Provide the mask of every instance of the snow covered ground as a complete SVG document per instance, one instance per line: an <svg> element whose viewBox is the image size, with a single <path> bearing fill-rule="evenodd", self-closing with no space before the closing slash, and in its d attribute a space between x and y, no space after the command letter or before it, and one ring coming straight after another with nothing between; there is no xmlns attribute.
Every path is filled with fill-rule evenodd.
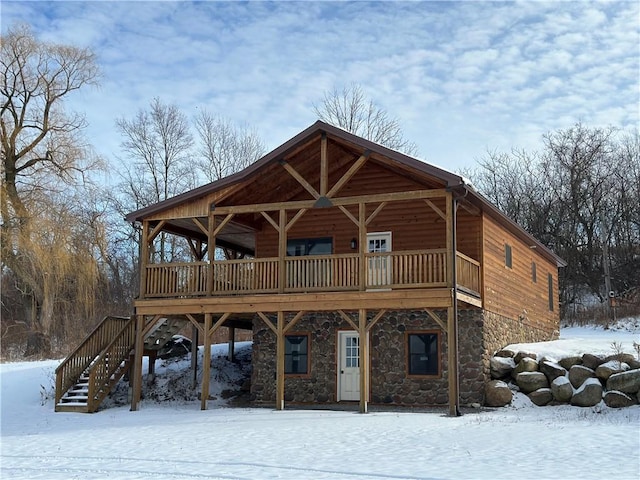
<svg viewBox="0 0 640 480"><path fill-rule="evenodd" d="M509 408L470 412L456 419L445 416L446 411L426 413L390 411L362 415L354 412L293 409L279 411L263 408L228 408L222 399L210 402L208 411L200 411L197 399L164 402L148 399L141 402L140 412L129 412L128 406L106 408L95 414L54 413L51 395L53 372L59 361L0 364L1 398L0 479L157 479L478 479L640 479L640 406L615 411L602 404L589 409L569 406L536 407L519 393ZM611 354L613 341L621 344L624 350L634 354L633 341L640 343L640 319L634 319L608 331L591 327L562 329L560 341L514 346L558 358L587 351ZM211 393L216 396L238 380L234 374L214 378ZM185 362L165 362L157 367L160 382L189 363ZM224 346L212 347L217 358L227 353Z"/></svg>

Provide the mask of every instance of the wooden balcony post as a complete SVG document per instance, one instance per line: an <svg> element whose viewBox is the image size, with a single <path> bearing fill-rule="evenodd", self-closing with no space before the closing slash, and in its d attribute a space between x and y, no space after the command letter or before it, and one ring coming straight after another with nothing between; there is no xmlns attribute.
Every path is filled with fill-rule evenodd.
<svg viewBox="0 0 640 480"><path fill-rule="evenodd" d="M366 212L366 205L363 203L359 203L359 238L358 242L359 254L359 266L358 270L359 282L359 289L362 291L366 290L367 278L367 267L366 262L367 260L365 254L367 250Z"/></svg>
<svg viewBox="0 0 640 480"><path fill-rule="evenodd" d="M140 279L139 298L144 299L147 293L146 288L147 268L149 263L149 230L150 226L148 221L144 220L142 226L142 230L140 248Z"/></svg>
<svg viewBox="0 0 640 480"><path fill-rule="evenodd" d="M284 325L285 317L283 311L278 311L277 316L276 349L276 410L284 410L285 370L285 364Z"/></svg>
<svg viewBox="0 0 640 480"><path fill-rule="evenodd" d="M216 246L215 245L215 214L213 210L214 205L212 205L209 212L208 225L208 246L209 268L207 272L207 291L209 295L212 295L214 290L214 266Z"/></svg>
<svg viewBox="0 0 640 480"><path fill-rule="evenodd" d="M203 373L201 385L201 410L207 410L207 402L209 395L210 372L211 364L211 339L210 332L212 325L212 313L204 313L205 320L203 344Z"/></svg>
<svg viewBox="0 0 640 480"><path fill-rule="evenodd" d="M284 293L286 286L287 279L286 270L286 254L287 242L286 227L287 219L286 210L282 209L279 212L279 224L278 228L279 236L278 261L278 281L279 279L278 289L279 293Z"/></svg>

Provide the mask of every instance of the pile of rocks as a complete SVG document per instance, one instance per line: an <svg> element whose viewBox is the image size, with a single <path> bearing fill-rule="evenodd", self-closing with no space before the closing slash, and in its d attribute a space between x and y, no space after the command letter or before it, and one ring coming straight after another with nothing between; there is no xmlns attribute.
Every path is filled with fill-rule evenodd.
<svg viewBox="0 0 640 480"><path fill-rule="evenodd" d="M603 400L607 406L615 408L625 407L640 403L640 362L630 354L620 353L608 357L586 353L580 356L564 358L558 361L548 357L537 358L537 354L529 352L515 352L505 349L496 353L490 360L492 382L488 382L485 389L485 405L490 406L505 406L513 400L513 390L524 392L537 406L564 404L586 407L595 406Z"/></svg>

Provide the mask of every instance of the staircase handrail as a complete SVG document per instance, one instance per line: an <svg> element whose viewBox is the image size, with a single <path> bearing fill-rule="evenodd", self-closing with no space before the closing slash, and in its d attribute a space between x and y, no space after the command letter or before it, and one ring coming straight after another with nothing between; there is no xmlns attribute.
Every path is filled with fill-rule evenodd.
<svg viewBox="0 0 640 480"><path fill-rule="evenodd" d="M131 321L130 317L106 316L85 338L76 349L65 358L55 370L56 378L56 393L55 404L59 403L62 396L77 380L81 374L101 352L113 336L108 334L111 326L120 321Z"/></svg>
<svg viewBox="0 0 640 480"><path fill-rule="evenodd" d="M111 377L119 370L122 363L127 360L134 346L136 331L135 317L131 317L118 333L104 349L100 353L95 359L90 371L88 390L88 408L90 412L95 411L101 402L109 392L112 384L120 378L112 379ZM119 373L124 374L124 370Z"/></svg>

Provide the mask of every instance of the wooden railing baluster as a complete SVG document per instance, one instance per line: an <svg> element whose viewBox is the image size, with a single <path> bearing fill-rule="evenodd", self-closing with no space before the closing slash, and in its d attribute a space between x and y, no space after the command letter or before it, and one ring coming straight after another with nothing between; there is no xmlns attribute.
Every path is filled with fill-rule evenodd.
<svg viewBox="0 0 640 480"><path fill-rule="evenodd" d="M206 262L159 264L147 266L147 290L144 297L201 296L210 294L206 285L207 269L213 268L212 295L231 295L245 293L277 293L279 276L285 274L286 278L286 292L358 290L359 254L351 254L290 257L285 258L285 272L278 272L279 263L277 257ZM449 261L446 257L446 249L367 253L364 257L367 264L367 288L426 288L446 286L447 272ZM480 290L480 262L458 252L457 257L458 284L474 292Z"/></svg>

